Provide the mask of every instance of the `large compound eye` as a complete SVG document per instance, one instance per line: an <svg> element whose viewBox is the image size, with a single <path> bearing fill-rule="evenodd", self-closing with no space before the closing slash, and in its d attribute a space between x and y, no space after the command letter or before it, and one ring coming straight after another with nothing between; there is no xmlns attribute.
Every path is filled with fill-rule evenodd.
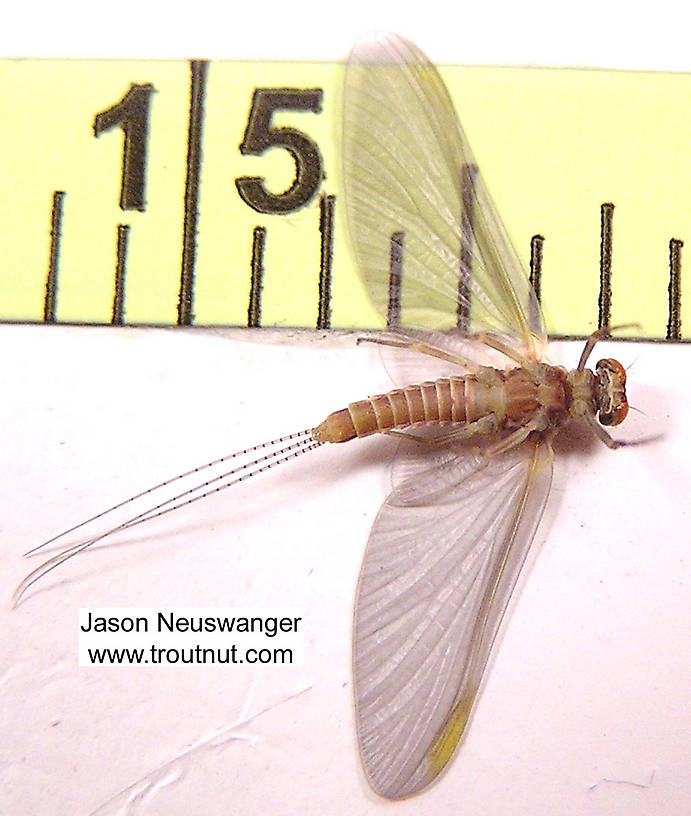
<svg viewBox="0 0 691 816"><path fill-rule="evenodd" d="M596 366L596 372L601 376L607 399L606 403L598 413L598 421L605 426L612 426L620 424L627 416L629 408L625 392L626 372L622 364L617 360L610 358L599 360Z"/></svg>
<svg viewBox="0 0 691 816"><path fill-rule="evenodd" d="M626 384L626 371L622 364L618 360L611 358L606 358L598 361L596 365L596 370L604 369L613 375L613 380L617 380L622 387Z"/></svg>
<svg viewBox="0 0 691 816"><path fill-rule="evenodd" d="M612 426L617 425L624 421L628 413L629 408L625 396L624 401L613 407L611 411L606 412L600 411L598 415L599 422L604 426Z"/></svg>

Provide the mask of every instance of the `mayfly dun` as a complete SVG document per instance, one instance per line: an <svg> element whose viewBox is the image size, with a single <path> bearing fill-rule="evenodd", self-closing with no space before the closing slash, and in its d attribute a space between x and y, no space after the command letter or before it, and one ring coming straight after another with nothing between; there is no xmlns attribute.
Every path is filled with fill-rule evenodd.
<svg viewBox="0 0 691 816"><path fill-rule="evenodd" d="M177 476L69 529L51 543L90 524L136 500L148 502L146 509L104 532L70 545L29 574L17 589L15 601L40 577L101 539L182 507L328 443L340 443L378 433L401 437L401 450L394 473L394 488L377 515L364 556L355 601L353 665L357 730L363 768L372 789L385 798L402 799L428 786L446 766L466 729L493 643L545 505L551 481L553 437L563 425L575 419L611 448L619 446L604 427L621 424L628 412L624 368L614 359L599 360L594 370L585 367L596 342L609 334L604 330L590 336L574 371L543 362L547 339L539 303L488 194L440 74L414 45L394 35L378 35L355 46L345 72L343 158L346 207L354 254L371 299L390 326L386 332L367 338L381 346L397 376L404 368L409 378L401 387L354 403L333 413L315 427L247 449ZM200 473L219 466L223 473L205 478ZM435 378L418 376L426 362ZM164 488L174 491L172 498L156 499ZM411 359L415 359L417 377L411 375Z"/></svg>

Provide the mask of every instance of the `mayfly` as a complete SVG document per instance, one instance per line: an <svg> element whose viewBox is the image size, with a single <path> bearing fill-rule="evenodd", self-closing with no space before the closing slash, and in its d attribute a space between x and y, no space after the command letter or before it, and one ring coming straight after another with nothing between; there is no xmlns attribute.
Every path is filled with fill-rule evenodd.
<svg viewBox="0 0 691 816"><path fill-rule="evenodd" d="M628 413L623 366L614 359L599 360L593 372L585 366L596 342L609 333L598 331L587 341L575 371L543 362L547 339L539 304L487 191L440 74L414 45L392 34L360 41L350 56L345 73L343 155L346 208L355 257L370 296L390 329L369 339L380 344L395 374L427 360L436 377L359 401L331 414L316 427L242 451L171 479L71 528L53 541L155 492L181 483L185 488L106 531L64 549L28 575L17 590L16 600L42 575L107 536L180 508L327 443L340 443L378 433L401 437L402 450L394 470L394 488L377 515L364 556L355 600L353 666L357 730L363 769L373 790L390 800L404 798L428 786L446 766L466 729L493 643L545 505L551 481L553 436L569 420L581 421L610 448L619 445L603 427L620 424ZM234 458L235 462L220 475L187 488L187 481Z"/></svg>

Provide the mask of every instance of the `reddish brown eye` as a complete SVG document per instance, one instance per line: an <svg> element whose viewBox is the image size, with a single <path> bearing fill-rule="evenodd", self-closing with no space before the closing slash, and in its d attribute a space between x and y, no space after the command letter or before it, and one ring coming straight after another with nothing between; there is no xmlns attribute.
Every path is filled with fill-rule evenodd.
<svg viewBox="0 0 691 816"><path fill-rule="evenodd" d="M598 362L596 368L600 383L599 410L598 419L601 424L607 426L613 426L622 423L628 414L628 404L625 392L626 372L622 364L617 360L610 358L605 358Z"/></svg>
<svg viewBox="0 0 691 816"><path fill-rule="evenodd" d="M596 366L596 369L605 368L613 373L620 382L622 386L626 384L626 371L622 364L618 360L611 358L606 358L599 361ZM617 422L612 424L618 424Z"/></svg>
<svg viewBox="0 0 691 816"><path fill-rule="evenodd" d="M628 414L629 409L628 402L625 401L620 405L616 408L615 414L616 420L613 424L617 425L624 421Z"/></svg>
<svg viewBox="0 0 691 816"><path fill-rule="evenodd" d="M627 401L624 401L618 405L613 407L612 411L608 413L600 412L598 416L598 419L601 424L605 426L613 426L618 425L624 421L628 414L629 407Z"/></svg>

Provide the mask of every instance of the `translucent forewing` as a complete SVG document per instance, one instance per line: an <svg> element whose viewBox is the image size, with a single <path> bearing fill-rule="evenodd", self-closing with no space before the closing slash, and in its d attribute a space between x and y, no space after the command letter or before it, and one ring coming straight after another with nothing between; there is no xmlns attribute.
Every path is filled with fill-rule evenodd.
<svg viewBox="0 0 691 816"><path fill-rule="evenodd" d="M373 789L396 800L426 787L444 768L463 734L496 634L542 512L551 480L552 450L539 438L490 459L466 447L441 450L421 444L396 468L396 486L377 517L366 549L355 605L353 660L358 733L363 766ZM395 259L401 277L399 319L404 328L380 339L404 345L387 356L404 356L408 382L417 382L411 350L427 350L437 375L454 367L450 357L475 366L478 361L471 334L482 332L500 337L523 360L541 359L547 342L540 307L483 182L440 75L413 44L388 34L357 44L346 69L344 105L344 177L348 221L354 250L368 293L381 314L389 318L391 261Z"/></svg>
<svg viewBox="0 0 691 816"><path fill-rule="evenodd" d="M525 273L486 190L444 84L436 69L413 44L392 35L381 35L362 41L353 49L346 70L344 101L344 180L348 221L356 258L371 299L384 317L389 306L389 277L392 236L397 235L402 258L401 323L430 329L449 329L461 324L466 331L500 334L528 359L539 359L544 351L545 333L541 313Z"/></svg>
<svg viewBox="0 0 691 816"><path fill-rule="evenodd" d="M445 767L463 734L495 637L542 512L551 481L552 453L549 445L538 442L493 458L451 450L440 453L434 462L421 455L408 469L408 477L394 490L380 510L370 536L360 576L355 607L353 657L357 723L362 762L372 788L384 797L396 799L411 795L428 785Z"/></svg>

